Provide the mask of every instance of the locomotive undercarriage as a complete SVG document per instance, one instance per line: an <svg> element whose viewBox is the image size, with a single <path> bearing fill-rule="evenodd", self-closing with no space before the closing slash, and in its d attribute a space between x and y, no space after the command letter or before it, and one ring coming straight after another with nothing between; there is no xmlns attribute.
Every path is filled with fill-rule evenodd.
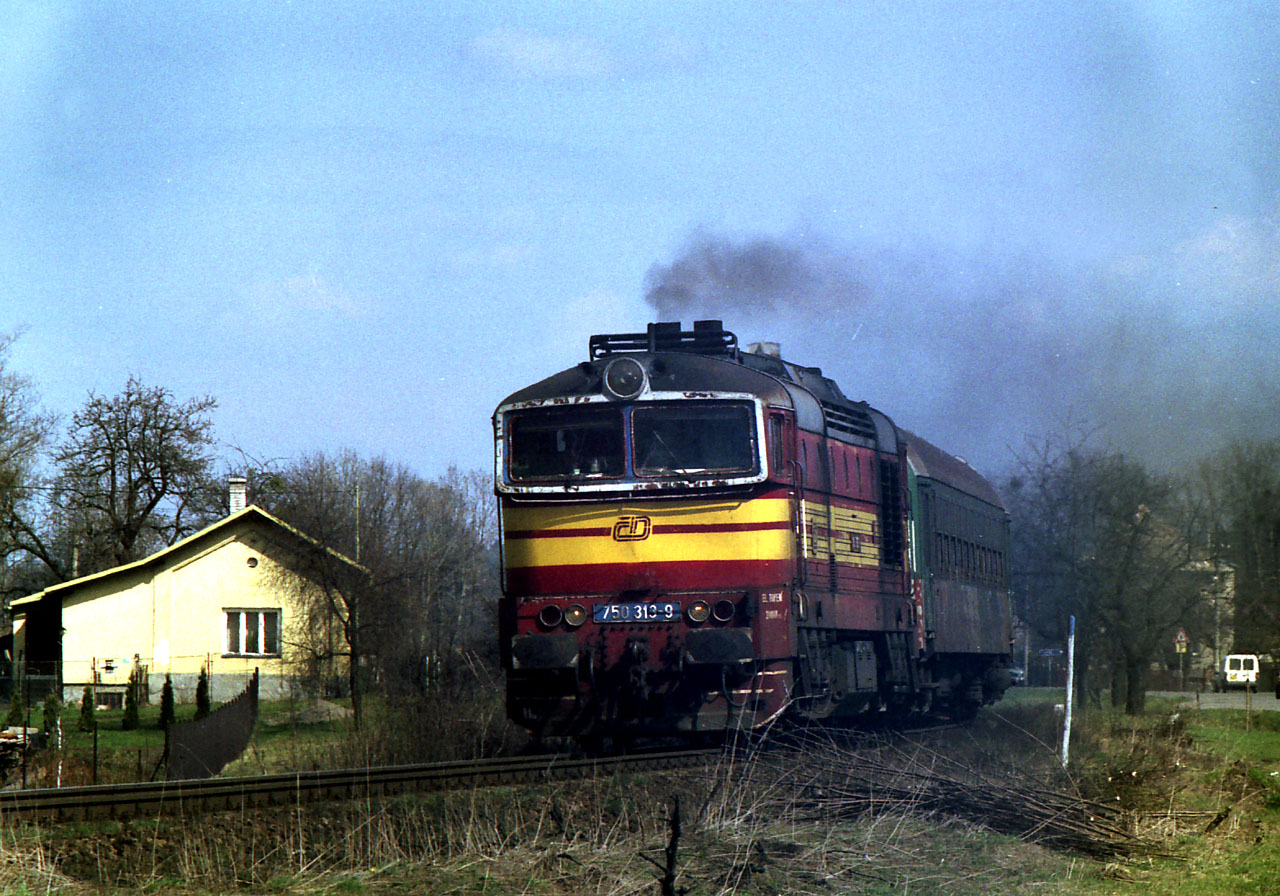
<svg viewBox="0 0 1280 896"><path fill-rule="evenodd" d="M894 717L930 710L933 692L922 669L912 661L908 636L898 632L860 632L800 626L797 631L799 658L799 681L795 706L800 715L813 721L848 720L886 712Z"/></svg>
<svg viewBox="0 0 1280 896"><path fill-rule="evenodd" d="M981 706L997 702L1013 682L1008 666L1007 657L983 654L937 654L930 661L939 697L953 717L964 719L972 717Z"/></svg>
<svg viewBox="0 0 1280 896"><path fill-rule="evenodd" d="M539 737L574 737L585 744L620 743L647 737L714 735L757 728L788 711L813 722L897 721L912 715L940 712L959 719L969 719L982 705L996 702L1012 682L1002 657L971 654L942 654L922 658L914 652L913 638L906 632L858 632L802 626L796 630L798 657L793 660L758 660L728 642L703 646L701 652L669 641L657 650L643 634L627 637L624 649L606 665L603 639L574 655L567 667L514 671L508 679L508 702L514 720Z"/></svg>
<svg viewBox="0 0 1280 896"><path fill-rule="evenodd" d="M896 719L915 713L942 712L961 719L970 718L983 705L995 703L1012 683L1004 657L975 654L947 654L921 658L913 651L909 634L898 632L852 632L840 630L802 627L797 630L799 658L795 705L798 715L814 721L841 721L885 715Z"/></svg>
<svg viewBox="0 0 1280 896"><path fill-rule="evenodd" d="M753 659L748 651L731 643L731 639L702 639L707 643L674 645L654 648L644 636L629 637L621 654L606 664L603 640L575 656L571 666L552 670L515 671L508 677L508 703L514 720L539 736L567 736L586 741L606 737L621 739L652 736L709 734L757 727L784 709L790 677L772 665Z"/></svg>

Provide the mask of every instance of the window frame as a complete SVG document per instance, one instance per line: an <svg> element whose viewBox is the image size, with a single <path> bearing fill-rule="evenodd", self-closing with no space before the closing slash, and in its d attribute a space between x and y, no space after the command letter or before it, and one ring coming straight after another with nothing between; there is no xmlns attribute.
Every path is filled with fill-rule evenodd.
<svg viewBox="0 0 1280 896"><path fill-rule="evenodd" d="M628 409L626 414L627 430L625 443L628 456L628 471L633 479L644 481L657 479L722 478L753 476L761 472L763 461L756 418L755 408L742 401L679 401L637 403ZM647 415L668 423L679 419L674 415L664 421L661 415L668 411L679 413L715 412L721 409L742 414L743 432L747 435L751 460L747 466L729 466L695 467L687 471L674 467L648 468L641 457L638 431L643 427L656 431L653 421L646 419ZM703 429L709 426L707 417L702 424ZM672 456L673 463L681 459Z"/></svg>
<svg viewBox="0 0 1280 896"><path fill-rule="evenodd" d="M535 481L514 478L509 466L511 418L516 413L544 407L564 406L564 397L507 403L499 407L494 416L496 490L503 495L575 496L593 493L629 493L640 487L680 490L759 484L769 478L768 460L763 453L767 444L765 407L762 398L752 393L711 391L692 400L686 392L648 392L633 401L616 403L624 410L628 469L625 476L617 478L554 479ZM631 468L630 447L630 410L651 403L687 403L693 401L744 403L751 407L755 469L747 473L710 473L694 472L688 478L678 475L637 477ZM613 401L603 396L585 396L571 400L574 406L585 406Z"/></svg>
<svg viewBox="0 0 1280 896"><path fill-rule="evenodd" d="M223 657L269 658L282 656L283 640L283 613L280 607L224 607L222 613L223 624L222 629ZM274 651L268 650L271 626L267 622L268 618L274 618ZM251 628L255 629L256 650L249 649L248 635ZM236 617L235 631L238 643L233 645L231 619L233 613ZM246 623L252 617L255 623L252 627Z"/></svg>

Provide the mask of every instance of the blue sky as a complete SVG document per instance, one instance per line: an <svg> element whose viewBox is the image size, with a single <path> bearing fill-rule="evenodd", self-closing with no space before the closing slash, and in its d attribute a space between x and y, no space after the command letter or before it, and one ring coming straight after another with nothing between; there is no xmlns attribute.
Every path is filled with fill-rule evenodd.
<svg viewBox="0 0 1280 896"><path fill-rule="evenodd" d="M1280 14L1272 3L1087 2L505 3L67 3L0 0L0 332L22 331L10 363L35 381L47 409L70 415L91 391L114 394L132 373L181 397L213 393L219 439L262 459L349 448L405 463L425 475L490 466L492 409L506 393L584 358L590 333L641 329L649 319L719 316L746 341L776 339L793 360L822 366L846 391L992 472L1007 465L1026 439L1072 418L1144 457L1187 459L1233 435L1276 436L1280 178ZM765 293L733 273L764 260L781 263ZM681 298L659 301L660 287L676 283Z"/></svg>

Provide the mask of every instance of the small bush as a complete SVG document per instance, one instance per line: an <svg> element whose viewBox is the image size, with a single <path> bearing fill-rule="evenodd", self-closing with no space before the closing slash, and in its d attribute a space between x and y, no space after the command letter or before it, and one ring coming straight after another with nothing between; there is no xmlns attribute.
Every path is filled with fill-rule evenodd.
<svg viewBox="0 0 1280 896"><path fill-rule="evenodd" d="M47 739L51 742L58 727L58 722L62 707L62 702L58 695L51 691L46 697L43 704L43 713L42 730Z"/></svg>
<svg viewBox="0 0 1280 896"><path fill-rule="evenodd" d="M198 678L195 697L196 701L195 719L200 719L208 716L211 710L211 700L209 678L207 668L202 666Z"/></svg>
<svg viewBox="0 0 1280 896"><path fill-rule="evenodd" d="M83 731L92 731L97 727L96 713L96 696L91 685L87 685L83 688L79 728Z"/></svg>
<svg viewBox="0 0 1280 896"><path fill-rule="evenodd" d="M15 693L13 694L5 720L6 727L21 727L25 724L24 711L25 709L21 695L15 688Z"/></svg>
<svg viewBox="0 0 1280 896"><path fill-rule="evenodd" d="M124 710L122 721L122 730L136 730L139 726L139 709L140 669L136 664L131 671L125 693Z"/></svg>
<svg viewBox="0 0 1280 896"><path fill-rule="evenodd" d="M174 689L170 677L167 673L162 690L158 726L163 731L176 720Z"/></svg>

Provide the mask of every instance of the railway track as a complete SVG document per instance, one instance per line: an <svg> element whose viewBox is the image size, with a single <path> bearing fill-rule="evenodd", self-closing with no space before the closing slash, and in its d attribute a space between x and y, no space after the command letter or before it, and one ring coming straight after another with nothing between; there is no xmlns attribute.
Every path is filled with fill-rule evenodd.
<svg viewBox="0 0 1280 896"><path fill-rule="evenodd" d="M451 790L468 787L535 783L635 771L670 769L699 765L724 756L720 748L713 748L595 758L548 755L339 770L321 770L271 775L4 791L0 793L0 822L13 819L65 821L98 818L120 818L293 804L328 799L360 799L401 793Z"/></svg>

